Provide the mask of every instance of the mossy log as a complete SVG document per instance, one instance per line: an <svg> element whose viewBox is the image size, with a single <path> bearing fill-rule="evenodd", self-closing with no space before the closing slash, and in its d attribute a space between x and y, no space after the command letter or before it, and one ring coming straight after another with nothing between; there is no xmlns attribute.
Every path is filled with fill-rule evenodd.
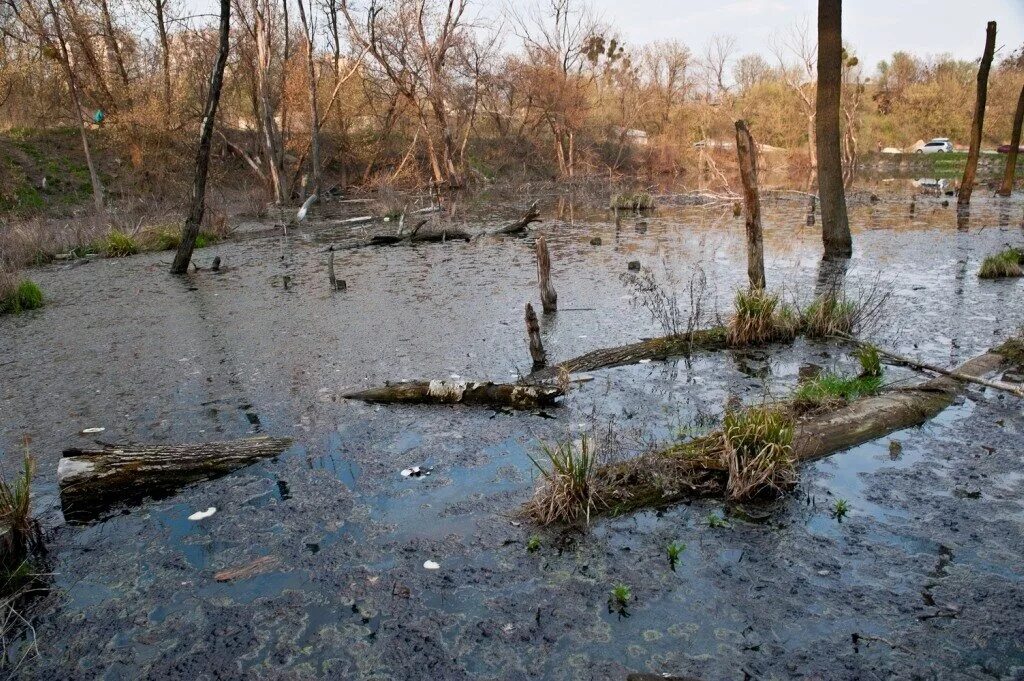
<svg viewBox="0 0 1024 681"><path fill-rule="evenodd" d="M454 380L432 380L395 383L344 395L345 398L377 403L434 404L458 404L519 409L529 409L555 405L557 400L563 393L563 389L553 386L540 386L524 384L503 384Z"/></svg>
<svg viewBox="0 0 1024 681"><path fill-rule="evenodd" d="M659 508L687 499L724 496L727 487L729 472L722 456L722 433L717 431L706 436L632 459L595 468L591 489L594 500L594 513L614 515L642 508ZM964 386L963 382L944 376L907 388L890 390L878 395L862 398L828 413L805 416L797 420L793 440L793 452L797 461L813 461L876 439L897 431L923 424L951 405ZM970 360L957 368L957 373L978 377L997 371L1006 363L1007 357L994 350Z"/></svg>
<svg viewBox="0 0 1024 681"><path fill-rule="evenodd" d="M100 516L116 503L131 503L147 497L166 496L191 483L221 476L260 460L279 455L291 445L292 439L262 436L231 441L178 445L105 445L92 449L71 448L64 451L58 465L57 476L64 515L67 520L89 520Z"/></svg>
<svg viewBox="0 0 1024 681"><path fill-rule="evenodd" d="M675 336L669 336L650 339L626 345L595 350L534 372L529 376L530 380L546 380L554 378L564 371L570 373L593 371L599 369L634 364L644 360L664 360L672 357L687 356L694 351L722 350L726 348L728 333L726 327L715 327L705 330L699 330Z"/></svg>

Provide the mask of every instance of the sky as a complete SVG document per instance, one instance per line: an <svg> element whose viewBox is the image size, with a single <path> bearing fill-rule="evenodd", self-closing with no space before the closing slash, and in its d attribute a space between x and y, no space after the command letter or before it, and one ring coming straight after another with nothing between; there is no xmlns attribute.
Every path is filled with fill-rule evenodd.
<svg viewBox="0 0 1024 681"><path fill-rule="evenodd" d="M1024 44L1024 0L850 0L844 2L844 41L852 45L869 75L880 61L899 49L921 56L950 54L958 58L974 60L980 58L984 43L986 21L998 21L997 59ZM628 44L637 45L655 40L678 39L699 55L712 34L734 35L739 53L757 52L774 62L770 47L772 37L780 34L797 22L805 22L814 29L817 0L589 0L597 12ZM525 4L522 0L469 0L482 15L495 16L508 1L518 7ZM213 11L213 0L184 0L185 7L193 11Z"/></svg>

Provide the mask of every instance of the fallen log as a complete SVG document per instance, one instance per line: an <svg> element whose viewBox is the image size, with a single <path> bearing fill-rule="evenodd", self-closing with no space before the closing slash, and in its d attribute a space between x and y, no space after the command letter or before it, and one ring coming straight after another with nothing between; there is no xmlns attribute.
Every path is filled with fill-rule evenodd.
<svg viewBox="0 0 1024 681"><path fill-rule="evenodd" d="M279 455L291 445L292 439L260 436L232 441L179 445L119 445L105 444L93 449L70 448L64 451L58 465L57 476L63 512L66 519L79 521L98 518L115 504L136 502L148 497L166 496L193 482L219 477L262 459Z"/></svg>
<svg viewBox="0 0 1024 681"><path fill-rule="evenodd" d="M596 467L588 484L589 516L603 514L614 515L642 508L656 508L698 497L724 497L728 488L730 469L723 455L723 433L716 431L708 435L634 458ZM792 455L795 462L812 461L876 439L897 431L923 424L951 406L965 383L950 376L943 376L911 387L892 390L860 399L829 412L812 414L797 418L792 441ZM560 489L545 476L546 484L526 506L526 513L540 523L560 522L559 513L552 513ZM998 348L966 362L955 372L965 377L980 377L999 370L1009 357Z"/></svg>
<svg viewBox="0 0 1024 681"><path fill-rule="evenodd" d="M615 347L598 349L531 373L528 378L532 381L548 380L555 378L562 372L574 373L634 364L644 360L665 360L672 357L687 356L695 350L706 351L724 350L727 346L727 329L723 327L714 327L704 330L699 330L675 336L666 336Z"/></svg>
<svg viewBox="0 0 1024 681"><path fill-rule="evenodd" d="M525 233L529 224L539 221L540 217L540 212L538 202L534 201L528 210L522 217L506 226L500 228L493 232L493 234L515 235Z"/></svg>
<svg viewBox="0 0 1024 681"><path fill-rule="evenodd" d="M529 409L555 405L557 400L564 392L556 386L541 386L525 384L500 384L489 382L476 382L456 380L433 380L395 383L343 395L347 399L353 399L375 403L434 404L458 404L519 409Z"/></svg>

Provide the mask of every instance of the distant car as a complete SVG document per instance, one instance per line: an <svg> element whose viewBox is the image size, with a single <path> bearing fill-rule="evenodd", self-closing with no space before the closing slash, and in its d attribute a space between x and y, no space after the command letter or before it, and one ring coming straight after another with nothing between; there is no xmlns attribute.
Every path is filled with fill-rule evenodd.
<svg viewBox="0 0 1024 681"><path fill-rule="evenodd" d="M953 151L953 145L950 139L946 138L934 138L915 153L947 153Z"/></svg>
<svg viewBox="0 0 1024 681"><path fill-rule="evenodd" d="M1011 149L1011 144L1005 144L998 147L997 150L998 153L1008 154ZM1017 148L1019 152L1024 153L1024 144Z"/></svg>

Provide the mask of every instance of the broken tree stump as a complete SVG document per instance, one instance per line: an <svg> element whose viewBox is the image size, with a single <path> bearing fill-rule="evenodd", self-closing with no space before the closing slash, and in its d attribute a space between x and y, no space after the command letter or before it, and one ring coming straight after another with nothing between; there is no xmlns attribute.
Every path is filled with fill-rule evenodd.
<svg viewBox="0 0 1024 681"><path fill-rule="evenodd" d="M743 191L745 222L747 242L748 268L750 290L763 290L766 286L764 263L760 197L759 193L757 171L757 150L752 136L745 121L739 120L735 123L738 157Z"/></svg>
<svg viewBox="0 0 1024 681"><path fill-rule="evenodd" d="M262 459L279 455L291 445L292 439L260 436L230 441L177 445L117 445L105 444L93 449L72 448L65 450L58 464L57 476L63 512L67 520L85 520L97 518L115 504L136 502L148 497L166 496L193 482L219 477Z"/></svg>
<svg viewBox="0 0 1024 681"><path fill-rule="evenodd" d="M536 371L545 367L547 362L545 352L540 335L540 329L538 319L531 303L526 303L525 310L525 320L529 342L529 348L533 364L531 370Z"/></svg>
<svg viewBox="0 0 1024 681"><path fill-rule="evenodd" d="M550 279L550 271L551 267L549 251L544 236L537 237L535 247L536 251L538 280L540 291L543 311L548 313L557 311L557 294Z"/></svg>
<svg viewBox="0 0 1024 681"><path fill-rule="evenodd" d="M347 399L353 399L375 403L434 404L457 404L518 409L529 409L555 405L557 400L564 392L556 386L544 386L525 384L504 384L455 380L432 380L395 383L343 395Z"/></svg>
<svg viewBox="0 0 1024 681"><path fill-rule="evenodd" d="M511 235L520 234L526 232L528 225L540 220L540 212L538 202L534 201L526 212L522 217L506 226L499 229L492 233L497 234Z"/></svg>

